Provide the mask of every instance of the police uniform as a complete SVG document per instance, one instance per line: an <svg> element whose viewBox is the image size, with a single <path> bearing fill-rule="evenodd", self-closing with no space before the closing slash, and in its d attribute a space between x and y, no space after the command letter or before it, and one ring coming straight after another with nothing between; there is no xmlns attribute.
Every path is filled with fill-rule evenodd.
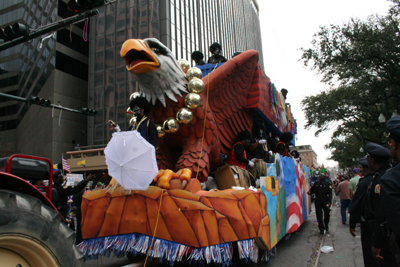
<svg viewBox="0 0 400 267"><path fill-rule="evenodd" d="M325 229L327 232L329 229L330 209L332 198L332 187L331 183L327 182L324 180L319 180L314 183L309 192L309 194L315 194L315 208L318 224L319 229L321 234L323 234ZM329 203L329 208L328 206Z"/></svg>
<svg viewBox="0 0 400 267"><path fill-rule="evenodd" d="M379 261L374 258L372 252L372 240L374 221L375 216L371 213L366 214L364 207L365 207L366 194L370 185L372 190L377 186L379 186L380 177L390 168L390 164L384 164L375 172L369 174L359 181L358 185L352 200L352 205L349 210L350 216L350 221L349 223L350 229L355 229L357 222L361 223L361 239L364 263L365 267L370 267L381 266ZM390 157L390 151L386 148L377 144L372 143L368 143L365 147L369 157L373 157L374 159L387 161ZM374 212L380 200L379 195L375 195L375 191L372 191L368 202L372 212ZM360 165L368 165L368 161L364 158L360 159Z"/></svg>
<svg viewBox="0 0 400 267"><path fill-rule="evenodd" d="M350 211L350 217L351 223L350 228L354 228L355 224L354 222L360 221L362 229L361 229L363 252L364 262L365 266L396 266L395 263L394 258L390 253L388 245L380 236L379 222L381 216L378 215L381 203L380 192L380 185L382 177L390 167L389 161L390 157L390 151L386 148L380 145L373 143L368 143L365 148L368 155L367 157L373 158L376 163L380 164L380 168L371 175L367 175L359 184L355 195L352 201L352 208ZM380 255L385 259L382 260L373 260L372 250L372 246L381 249ZM364 200L358 203L358 199Z"/></svg>
<svg viewBox="0 0 400 267"><path fill-rule="evenodd" d="M398 161L397 164L382 176L379 187L375 189L376 193L380 195L380 203L378 217L375 224L373 244L376 248L380 248L381 244L388 244L393 249L389 251L391 258L392 256L395 262L397 257L397 265L392 266L400 266L400 254L399 250L400 242L400 208L399 210L400 202L400 165ZM387 123L387 128L390 134L390 138L396 140L396 143L400 143L400 116L393 116ZM385 259L385 255L382 255L382 248L381 250L381 254ZM392 263L396 265L396 262Z"/></svg>
<svg viewBox="0 0 400 267"><path fill-rule="evenodd" d="M358 200L362 198L362 195L366 192L368 187L372 180L374 173L370 173L360 180L357 186L357 189L354 195L352 200L352 205L353 209L350 208L349 211L350 216L349 225L350 229L356 229L356 223L361 223L361 241L364 263L365 267L376 267L380 266L378 260L374 259L371 248L372 248L372 227L370 226L370 222L368 222L362 217L361 213L361 209L354 209L357 207L353 203L357 203Z"/></svg>

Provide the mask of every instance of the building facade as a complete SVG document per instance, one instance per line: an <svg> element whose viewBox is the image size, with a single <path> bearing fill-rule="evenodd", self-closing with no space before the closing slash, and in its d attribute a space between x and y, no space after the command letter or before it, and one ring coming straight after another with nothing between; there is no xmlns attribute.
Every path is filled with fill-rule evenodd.
<svg viewBox="0 0 400 267"><path fill-rule="evenodd" d="M46 35L0 52L0 92L22 97L38 96L52 101L51 103L79 110L84 106L97 110L97 116L91 117L59 110L54 110L0 97L0 156L5 156L15 153L21 153L47 157L59 163L61 154L74 150L78 146L102 147L109 142L112 133L109 128L108 120L116 121L123 130L129 127L126 115L130 95L138 89L133 75L126 70L125 63L119 54L122 43L129 38L157 38L168 47L178 59L184 58L190 62L190 54L197 49L204 53L206 62L211 53L207 49L214 41L222 44L222 55L230 59L234 53L251 49L258 50L261 66L263 62L258 4L256 0L118 0L97 9L100 14L90 19L89 32L86 32L84 22L56 32L54 36ZM2 0L0 4L0 28L19 22L26 24L33 29L73 15L67 8L68 0ZM88 33L88 42L83 40Z"/></svg>
<svg viewBox="0 0 400 267"><path fill-rule="evenodd" d="M82 39L84 24L80 23L67 29L58 30L54 35L48 34L28 41L13 47L0 51L0 92L10 95L26 98L34 96L50 100L54 104L75 109L80 109L87 106L88 66L89 44ZM4 97L0 97L0 156L6 156L16 153L28 154L50 158L56 162L61 162L61 154L73 149L78 143L86 144L87 138L87 117L79 114L74 114L64 111L51 109L14 100ZM32 32L43 26L73 15L67 8L67 1L39 0L2 0L0 4L0 28L17 23L27 24Z"/></svg>
<svg viewBox="0 0 400 267"><path fill-rule="evenodd" d="M317 155L310 145L303 145L301 146L296 146L291 149L292 150L297 150L299 153L301 158L301 162L309 168L313 167L312 166L316 167L318 166Z"/></svg>
<svg viewBox="0 0 400 267"><path fill-rule="evenodd" d="M130 95L138 89L134 76L126 70L125 61L119 54L121 46L126 39L134 39L157 38L170 49L177 59L186 59L193 65L190 58L192 52L198 50L203 52L206 61L211 54L208 50L212 43L217 42L222 45L222 54L229 60L235 52L253 49L259 52L261 66L262 64L262 49L258 5L255 0L157 0L153 1L133 0L119 1L114 4L99 8L100 15L91 21L91 32L95 33L90 36L89 75L89 106L95 108L99 115L89 119L89 129L88 144L94 147L101 146L108 143L112 133L109 129L108 119L118 123L122 129L127 129L129 121L126 116Z"/></svg>

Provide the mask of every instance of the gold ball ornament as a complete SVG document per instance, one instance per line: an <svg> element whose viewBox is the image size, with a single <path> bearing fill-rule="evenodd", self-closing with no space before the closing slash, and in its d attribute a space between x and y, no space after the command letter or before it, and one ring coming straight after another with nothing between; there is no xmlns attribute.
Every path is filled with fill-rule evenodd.
<svg viewBox="0 0 400 267"><path fill-rule="evenodd" d="M130 119L134 116L132 111L129 106L126 111L126 112L128 119Z"/></svg>
<svg viewBox="0 0 400 267"><path fill-rule="evenodd" d="M176 116L176 120L180 123L187 124L191 122L193 118L193 112L186 108L182 108L177 112Z"/></svg>
<svg viewBox="0 0 400 267"><path fill-rule="evenodd" d="M185 100L185 105L190 109L194 109L200 106L201 104L201 99L200 95L194 93L190 93L186 95Z"/></svg>
<svg viewBox="0 0 400 267"><path fill-rule="evenodd" d="M189 83L188 84L188 90L190 93L194 93L199 94L204 91L204 84L202 80L198 78L194 77L196 78L191 79Z"/></svg>
<svg viewBox="0 0 400 267"><path fill-rule="evenodd" d="M191 68L187 71L186 76L187 80L190 81L194 78L196 78L201 79L202 77L202 73L200 69L196 67L192 67L194 68Z"/></svg>
<svg viewBox="0 0 400 267"><path fill-rule="evenodd" d="M174 118L168 118L168 119L164 121L162 128L164 129L164 132L169 133L176 133L179 129L179 125L178 121Z"/></svg>
<svg viewBox="0 0 400 267"><path fill-rule="evenodd" d="M135 98L140 96L140 93L139 92L135 92L131 94L129 99L130 101L134 99Z"/></svg>
<svg viewBox="0 0 400 267"><path fill-rule="evenodd" d="M184 59L180 59L179 61L178 59L178 63L185 74L186 72L187 74L187 72L189 69L190 65L188 61Z"/></svg>
<svg viewBox="0 0 400 267"><path fill-rule="evenodd" d="M130 120L129 125L132 125L136 123L136 117L132 117Z"/></svg>
<svg viewBox="0 0 400 267"><path fill-rule="evenodd" d="M158 133L158 137L161 138L165 135L165 133L162 126L161 125L157 125L156 128Z"/></svg>

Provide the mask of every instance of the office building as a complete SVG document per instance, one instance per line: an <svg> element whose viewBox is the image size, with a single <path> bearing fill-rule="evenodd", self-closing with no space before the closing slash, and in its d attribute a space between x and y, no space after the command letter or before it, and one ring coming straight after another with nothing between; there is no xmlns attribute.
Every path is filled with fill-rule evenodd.
<svg viewBox="0 0 400 267"><path fill-rule="evenodd" d="M59 110L46 108L0 97L0 150L3 157L16 152L47 157L56 162L60 161L61 154L75 149L79 146L102 147L110 140L112 133L109 128L108 119L116 121L123 130L129 127L126 112L130 95L138 89L133 75L127 72L124 60L118 55L122 44L128 38L157 38L167 46L179 60L183 58L191 62L190 53L196 50L203 51L206 61L211 54L208 49L213 42L222 44L222 55L230 59L234 53L251 49L258 50L261 66L263 62L258 4L256 0L156 0L152 1L136 0L118 0L113 3L99 8L99 15L90 19L89 27L90 31L86 31L83 23L59 31L53 36L43 36L0 52L0 92L23 97L37 96L50 100L54 104L75 109L85 107L94 108L97 112L97 116L91 117ZM0 27L3 28L16 22L27 24L32 30L72 15L67 9L68 0L51 1L47 0L2 0L0 4ZM88 33L88 42L83 41Z"/></svg>
<svg viewBox="0 0 400 267"><path fill-rule="evenodd" d="M303 145L299 146L295 146L290 149L292 150L296 150L299 152L301 160L302 163L309 168L313 167L311 166L317 167L318 165L317 159L317 155L310 145Z"/></svg>
<svg viewBox="0 0 400 267"><path fill-rule="evenodd" d="M206 61L210 55L209 46L216 41L222 45L222 55L230 59L235 52L253 49L258 50L260 57L260 64L262 64L262 49L258 6L257 1L233 0L167 0L151 1L127 0L103 7L100 9L100 15L91 21L91 32L95 34L90 35L89 92L89 106L95 108L99 114L95 117L89 119L89 129L88 144L97 147L107 143L110 139L112 133L109 129L108 120L116 121L122 129L128 129L128 121L126 115L130 95L137 90L134 76L126 70L124 59L120 57L119 53L122 43L126 40L132 38L146 39L150 37L158 39L170 49L177 59L185 59L192 63L190 59L191 53L196 50L203 51Z"/></svg>
<svg viewBox="0 0 400 267"><path fill-rule="evenodd" d="M54 104L75 109L80 109L87 106L87 89L89 44L83 40L83 34L84 22L58 31L54 36L50 33L4 50L0 52L0 92L24 98L35 96L49 100ZM61 162L61 153L71 149L79 143L86 143L87 137L87 117L79 114L33 105L0 96L0 156L6 156L13 153L21 153L47 157L57 162ZM67 10L67 2L61 1L37 0L2 0L0 4L0 29L18 22L28 25L32 31L38 30L43 26L73 15L71 11Z"/></svg>

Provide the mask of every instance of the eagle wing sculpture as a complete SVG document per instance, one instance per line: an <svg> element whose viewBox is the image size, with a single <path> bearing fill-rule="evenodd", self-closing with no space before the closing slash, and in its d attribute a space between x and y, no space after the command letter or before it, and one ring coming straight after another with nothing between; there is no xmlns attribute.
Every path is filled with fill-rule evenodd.
<svg viewBox="0 0 400 267"><path fill-rule="evenodd" d="M193 120L189 123L180 125L178 132L171 134L167 133L160 141L157 151L157 160L160 169L171 169L175 171L182 168L188 168L192 170L193 176L202 181L206 181L209 173L220 165L221 153L228 154L234 144L238 133L244 130L251 130L253 122L253 111L250 109L259 107L266 93L260 90L260 86L266 86L268 80L258 64L258 52L254 50L249 50L231 59L202 79L205 85L204 90L200 95L202 99L201 105L193 111ZM127 40L121 47L121 56L126 60L127 70L134 74L139 85L140 92L154 105L149 116L157 124L161 124L168 118L175 117L180 108L185 107L184 98L188 92L186 90L188 82L184 73L169 49L156 39L150 38L145 40L131 39ZM263 109L267 109L268 101L263 105Z"/></svg>

